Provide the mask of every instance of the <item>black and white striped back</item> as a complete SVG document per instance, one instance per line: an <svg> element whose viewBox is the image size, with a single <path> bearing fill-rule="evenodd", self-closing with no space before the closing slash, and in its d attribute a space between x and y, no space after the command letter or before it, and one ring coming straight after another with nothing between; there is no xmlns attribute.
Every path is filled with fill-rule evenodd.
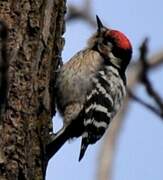
<svg viewBox="0 0 163 180"><path fill-rule="evenodd" d="M79 160L81 160L89 144L93 144L101 138L104 134L110 122L113 118L119 109L123 101L126 92L125 87L125 83L123 79L121 77L118 71L115 67L111 66L105 66L104 70L99 71L97 75L95 75L97 76L92 78L93 86L93 88L87 93L84 112L84 124L85 130L82 136L82 141L80 155Z"/></svg>

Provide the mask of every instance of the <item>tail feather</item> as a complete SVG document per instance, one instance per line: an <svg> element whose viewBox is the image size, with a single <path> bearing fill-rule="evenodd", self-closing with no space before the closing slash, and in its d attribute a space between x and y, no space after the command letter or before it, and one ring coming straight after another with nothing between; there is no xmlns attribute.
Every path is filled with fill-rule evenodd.
<svg viewBox="0 0 163 180"><path fill-rule="evenodd" d="M81 136L84 130L83 121L83 115L82 110L79 114L79 116L74 120L73 120L71 124L63 128L56 134L54 138L51 142L51 143L46 146L46 158L49 159L54 155L55 155L58 150L63 146L66 141L72 138Z"/></svg>
<svg viewBox="0 0 163 180"><path fill-rule="evenodd" d="M89 144L87 143L86 138L82 138L81 146L79 158L79 160L80 162L83 157L86 151Z"/></svg>
<svg viewBox="0 0 163 180"><path fill-rule="evenodd" d="M69 136L66 130L64 128L59 131L61 132L58 132L56 136L55 136L53 141L46 146L46 155L47 159L49 159L62 147L67 140L68 140Z"/></svg>

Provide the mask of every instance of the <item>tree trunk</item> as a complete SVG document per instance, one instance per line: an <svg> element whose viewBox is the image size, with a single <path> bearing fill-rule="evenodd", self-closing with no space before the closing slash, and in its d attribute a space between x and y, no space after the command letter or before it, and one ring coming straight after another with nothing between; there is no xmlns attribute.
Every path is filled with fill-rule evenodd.
<svg viewBox="0 0 163 180"><path fill-rule="evenodd" d="M45 178L45 174L48 161L45 155L45 146L48 142L49 134L52 130L52 121L51 121L54 110L54 83L55 73L64 43L62 36L64 29L65 0L23 0L19 1L13 0L0 0L0 16L1 20L5 21L9 29L9 33L7 43L7 48L9 64L9 70L8 74L9 78L7 99L5 111L0 119L1 119L0 126L0 180L41 180Z"/></svg>

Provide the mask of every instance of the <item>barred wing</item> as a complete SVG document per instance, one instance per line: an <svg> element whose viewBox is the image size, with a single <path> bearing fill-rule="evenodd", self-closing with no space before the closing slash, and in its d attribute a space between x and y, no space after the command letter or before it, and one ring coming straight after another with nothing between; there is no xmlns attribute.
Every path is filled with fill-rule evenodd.
<svg viewBox="0 0 163 180"><path fill-rule="evenodd" d="M98 77L93 78L93 84L94 88L89 92L86 98L85 108L84 113L84 123L85 131L82 136L82 141L80 155L79 160L81 160L89 144L93 144L101 138L105 132L109 124L115 113L114 111L114 107L113 98L110 92L111 85L110 84L110 80L106 75L104 71L100 71L97 76Z"/></svg>

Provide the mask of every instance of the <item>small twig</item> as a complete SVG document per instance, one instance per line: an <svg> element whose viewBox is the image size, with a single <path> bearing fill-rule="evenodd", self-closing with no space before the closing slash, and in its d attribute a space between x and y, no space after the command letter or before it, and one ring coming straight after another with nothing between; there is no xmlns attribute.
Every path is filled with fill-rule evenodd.
<svg viewBox="0 0 163 180"><path fill-rule="evenodd" d="M83 8L79 8L73 5L69 5L68 8L68 13L66 18L66 22L69 22L76 19L82 19L89 23L92 27L96 27L96 22L93 18L91 14L91 5L90 0L85 0L84 3Z"/></svg>
<svg viewBox="0 0 163 180"><path fill-rule="evenodd" d="M163 102L161 98L158 93L154 90L153 86L148 77L149 68L147 59L148 49L148 39L146 38L143 42L140 48L140 60L142 64L142 65L141 82L143 83L149 96L154 99L154 100L162 113L163 115Z"/></svg>
<svg viewBox="0 0 163 180"><path fill-rule="evenodd" d="M133 95L132 91L128 90L128 93L130 97L131 98L137 102L145 107L154 113L162 119L163 119L163 114L159 111L161 110L159 110L155 107L147 103L138 97L134 94Z"/></svg>
<svg viewBox="0 0 163 180"><path fill-rule="evenodd" d="M124 121L124 116L126 115L129 108L129 98L127 95L127 97L124 104L122 109L118 116L117 115L112 123L112 126L106 135L104 139L104 141L101 148L101 153L100 151L98 166L96 171L98 175L96 177L97 180L108 180L112 179L112 165L114 158L115 148L116 140L122 125ZM132 89L139 85L140 81L140 75L142 71L142 66L140 62L138 61L135 62L131 64L129 68L128 81L128 85L129 89ZM155 54L150 58L148 62L149 66L149 71L153 70L162 65L163 65L163 54L161 50L160 52Z"/></svg>

